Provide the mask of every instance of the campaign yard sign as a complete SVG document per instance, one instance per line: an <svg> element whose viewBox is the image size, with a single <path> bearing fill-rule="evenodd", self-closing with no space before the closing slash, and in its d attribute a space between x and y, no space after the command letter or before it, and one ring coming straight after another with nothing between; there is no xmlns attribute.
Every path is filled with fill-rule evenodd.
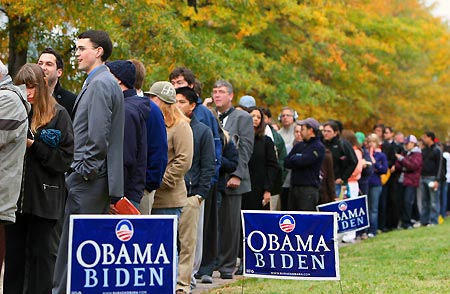
<svg viewBox="0 0 450 294"><path fill-rule="evenodd" d="M284 212L270 211L244 211L242 213L242 220L244 240L244 275L251 277L282 279L317 280L340 280L337 234L336 214L327 212L298 212L288 211Z"/></svg>
<svg viewBox="0 0 450 294"><path fill-rule="evenodd" d="M369 227L369 217L367 201L367 195L357 197L333 202L317 206L317 210L323 212L333 212L337 213L338 233L342 233L352 231L361 230Z"/></svg>
<svg viewBox="0 0 450 294"><path fill-rule="evenodd" d="M133 294L174 293L176 277L176 231L177 225L176 216L160 215L156 216L144 215L129 216L119 215L74 215L70 216L67 294Z"/></svg>

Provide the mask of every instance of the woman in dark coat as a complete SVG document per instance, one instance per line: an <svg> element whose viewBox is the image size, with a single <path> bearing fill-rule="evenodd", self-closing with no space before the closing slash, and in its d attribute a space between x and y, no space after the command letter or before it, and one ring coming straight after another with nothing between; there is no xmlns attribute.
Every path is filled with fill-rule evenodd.
<svg viewBox="0 0 450 294"><path fill-rule="evenodd" d="M242 204L241 209L252 210L270 209L270 202L271 192L279 170L279 166L278 164L273 141L267 136L264 135L265 125L262 111L258 108L252 107L247 110L252 115L255 137L252 155L248 164L250 174L252 190L242 195Z"/></svg>
<svg viewBox="0 0 450 294"><path fill-rule="evenodd" d="M4 293L34 293L38 294L51 293L55 259L50 241L53 237L55 224L64 212L66 194L64 173L68 170L73 159L73 131L70 117L65 108L58 104L49 91L43 70L37 64L25 64L19 71L14 80L16 85L25 84L27 89L27 98L32 106L32 110L29 115L30 127L27 141L24 174L21 192L17 206L16 223L6 227L6 250L4 284Z"/></svg>
<svg viewBox="0 0 450 294"><path fill-rule="evenodd" d="M270 202L271 192L280 168L278 164L274 143L269 137L264 134L265 130L265 123L263 119L263 113L258 107L250 107L247 110L252 117L255 137L254 142L253 152L248 164L250 174L252 190L249 192L242 195L241 210L270 210ZM241 242L238 256L241 261L239 268L235 273L235 275L242 275L243 271L242 264L242 242ZM241 240L243 235L241 227Z"/></svg>

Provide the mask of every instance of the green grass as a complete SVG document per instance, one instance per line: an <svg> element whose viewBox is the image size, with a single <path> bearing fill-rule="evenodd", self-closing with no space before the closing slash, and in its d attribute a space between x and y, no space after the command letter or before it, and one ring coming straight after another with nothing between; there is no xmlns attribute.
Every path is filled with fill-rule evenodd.
<svg viewBox="0 0 450 294"><path fill-rule="evenodd" d="M244 286L243 293L253 294L262 293L266 294L301 293L342 293L346 294L355 293L383 294L388 293L399 294L408 293L439 294L450 293L450 217L444 224L432 227L424 227L411 230L399 230L379 235L375 238L339 248L341 281L305 281L262 279L247 279L211 290L207 293L224 294L237 294L242 292L242 285Z"/></svg>

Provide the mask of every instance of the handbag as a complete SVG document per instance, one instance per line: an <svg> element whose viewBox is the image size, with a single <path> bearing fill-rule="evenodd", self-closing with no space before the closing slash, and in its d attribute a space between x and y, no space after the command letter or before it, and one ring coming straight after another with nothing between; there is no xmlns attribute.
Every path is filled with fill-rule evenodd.
<svg viewBox="0 0 450 294"><path fill-rule="evenodd" d="M380 178L382 185L385 185L388 181L391 175L391 172L389 168L385 174L381 174L380 177Z"/></svg>
<svg viewBox="0 0 450 294"><path fill-rule="evenodd" d="M45 143L48 146L52 148L55 148L59 146L61 138L61 131L56 129L43 129L41 132L40 137L41 141Z"/></svg>

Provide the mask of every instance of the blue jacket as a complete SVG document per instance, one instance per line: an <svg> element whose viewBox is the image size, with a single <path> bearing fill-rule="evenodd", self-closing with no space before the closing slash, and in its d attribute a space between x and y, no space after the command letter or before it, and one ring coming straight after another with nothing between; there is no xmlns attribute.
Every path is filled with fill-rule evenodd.
<svg viewBox="0 0 450 294"><path fill-rule="evenodd" d="M191 168L185 175L185 182L188 194L188 196L200 195L204 200L208 196L212 178L215 174L215 161L214 142L211 130L204 124L198 121L194 114L192 115L190 123L193 135L194 143L194 151Z"/></svg>
<svg viewBox="0 0 450 294"><path fill-rule="evenodd" d="M222 146L219 135L219 128L217 120L209 109L201 103L201 98L199 103L198 101L196 106L193 112L199 122L203 123L211 129L214 141L215 155L215 174L212 179L212 183L216 183L218 179L220 166L221 166Z"/></svg>
<svg viewBox="0 0 450 294"><path fill-rule="evenodd" d="M149 100L136 95L136 89L129 89L123 92L125 105L125 121L124 146L123 150L124 156L124 196L136 202L140 203L145 188L147 151L147 132L146 121L149 115L149 111L150 107Z"/></svg>
<svg viewBox="0 0 450 294"><path fill-rule="evenodd" d="M148 118L146 122L147 128L147 167L145 187L146 190L151 191L158 189L160 186L164 175L168 160L168 149L167 136L164 118L160 109L154 102L150 101L150 110Z"/></svg>
<svg viewBox="0 0 450 294"><path fill-rule="evenodd" d="M380 177L381 174L386 174L389 167L388 168L388 163L387 156L382 152L374 152L373 156L375 160L376 161L372 164L374 169L374 173L373 174L369 176L369 187L382 186L382 185Z"/></svg>
<svg viewBox="0 0 450 294"><path fill-rule="evenodd" d="M291 186L313 186L318 188L320 185L320 172L325 153L325 148L324 146L318 137L313 137L308 141L295 144L291 151L285 159L285 168L292 169L291 178Z"/></svg>

